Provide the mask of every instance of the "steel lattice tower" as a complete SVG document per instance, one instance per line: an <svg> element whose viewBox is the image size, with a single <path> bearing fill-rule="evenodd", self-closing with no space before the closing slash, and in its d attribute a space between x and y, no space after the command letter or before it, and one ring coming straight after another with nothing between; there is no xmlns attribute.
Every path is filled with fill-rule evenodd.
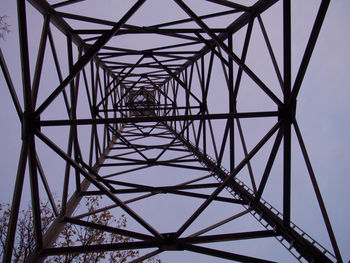
<svg viewBox="0 0 350 263"><path fill-rule="evenodd" d="M292 75L292 51L291 0L255 0L244 6L243 1L209 0L202 2L176 0L162 1L162 5L169 5L168 11L159 8L157 1L146 0L130 1L122 8L105 6L105 12L115 9L115 17L101 15L102 6L95 6L96 10L87 10L90 1L70 0L61 2L45 0L17 0L23 92L23 109L17 95L1 53L1 66L22 125L22 147L12 205L12 210L3 262L10 262L11 258L24 178L27 164L31 190L35 232L36 249L26 262L41 262L48 256L67 253L136 249L152 249L139 259L144 259L165 251L189 251L239 262L273 262L237 252L226 246L210 246L224 241L247 242L262 238L282 243L300 262L342 262L341 257L296 118L297 98L330 1L320 1L313 25L294 79ZM293 143L299 147L299 154L304 160L332 248L328 250L293 223L291 192L293 182L292 169ZM130 243L63 247L52 246L67 223L120 234L133 238ZM125 230L89 222L79 204L85 196L104 195L105 206L93 214L107 209L116 214L125 213L131 220L131 226ZM35 68L30 66L31 51L28 46L28 34L32 33L28 5L43 17L41 36L36 47ZM265 16L273 8L280 16L280 52L274 50ZM57 217L47 232L41 233L40 202L48 198ZM255 47L263 48L267 61L254 61L263 65L269 63L271 70L262 73L248 60L250 52ZM64 164L62 171L50 171L50 160L45 157L45 151L54 152ZM253 228L243 227L214 231L247 217L258 224ZM166 219L160 223L145 212L152 207L159 218L164 213L175 214L173 220ZM268 202L262 198L269 187L277 188L275 199ZM51 190L62 192L62 207L58 209ZM277 174L281 185L269 186L271 178ZM155 17L143 16L143 11L153 9ZM208 223L199 219L213 216L214 222ZM194 200L192 210L188 209L186 200ZM151 203L161 202L155 209ZM226 217L219 220L221 211ZM158 15L160 23L153 23ZM46 72L53 72L53 76L48 76ZM278 209L269 203L277 204Z"/></svg>

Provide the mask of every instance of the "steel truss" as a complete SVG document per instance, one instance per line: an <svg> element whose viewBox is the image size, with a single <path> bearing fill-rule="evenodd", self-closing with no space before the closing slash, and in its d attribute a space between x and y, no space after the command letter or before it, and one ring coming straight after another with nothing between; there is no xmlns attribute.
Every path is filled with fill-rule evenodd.
<svg viewBox="0 0 350 263"><path fill-rule="evenodd" d="M182 0L167 1L181 13L178 19L150 26L145 18L144 25L128 24L150 1L138 0L116 21L66 11L71 7L75 10L88 1L75 1L18 0L18 14L23 87L23 109L18 99L2 54L1 66L22 125L22 147L12 205L12 210L3 262L11 262L12 253L26 167L28 162L35 231L36 249L26 262L43 262L45 257L60 254L149 248L154 250L140 257L139 261L168 250L184 250L241 262L273 262L267 260L201 245L217 242L277 238L300 262L342 262L337 244L295 116L297 97L330 1L322 0L294 83L291 76L291 0L258 0L251 7L225 0L213 0L203 1L222 11L201 14ZM328 251L291 221L291 150L293 129L302 153L329 237L333 252ZM164 194L191 198L201 202L179 226L169 233L163 233L133 208L133 204L157 197ZM66 223L94 228L131 237L134 241L126 243L63 247L53 247L54 243ZM83 196L104 195L109 203L92 213L121 210L139 225L134 230L120 229L107 225L99 225L86 220L87 213L80 210L79 205ZM254 31L259 29L280 90L265 83L246 62ZM51 192L57 185L50 185L50 177L41 164L43 157L38 148L38 144L47 146L65 161L65 171L62 176L62 206L59 210ZM282 73L261 14L279 3L283 16L283 36ZM33 77L30 73L28 34L31 26L26 19L26 4L32 5L44 18ZM278 154L282 160L282 205L279 211L262 198ZM199 225L196 232L187 232L213 202L243 209L227 218L207 227ZM169 169L199 175L177 183L163 185L155 179L145 183L138 182L134 174L152 173L154 167L165 167ZM246 87L245 78L268 102L267 110L240 111L240 94ZM262 224L260 229L208 234L206 233L250 214ZM267 131L250 148L243 127L244 120L266 120ZM57 217L46 233L41 233L40 198L49 200ZM45 57L52 59L59 82L54 89L42 81L42 73L45 69ZM64 149L49 132L50 127L64 127L69 132ZM57 33L66 37L68 69L66 74L59 58L62 51L56 37ZM252 159L262 151L267 156L262 174L253 173ZM215 101L217 87L212 82L218 75L225 85L226 101ZM130 36L140 37L140 49L119 45L117 40ZM145 42L148 47L143 48L142 36L162 37L167 45ZM210 19L230 20L227 25L218 27L210 26ZM243 37L241 52L235 51L234 38ZM87 143L81 134L83 127L89 127L90 139ZM48 117L51 109L66 116L59 119ZM227 105L225 112L219 112L214 109L218 103ZM245 168L248 172L245 177L240 176ZM270 149L264 148L270 142ZM46 95L40 95L46 89Z"/></svg>

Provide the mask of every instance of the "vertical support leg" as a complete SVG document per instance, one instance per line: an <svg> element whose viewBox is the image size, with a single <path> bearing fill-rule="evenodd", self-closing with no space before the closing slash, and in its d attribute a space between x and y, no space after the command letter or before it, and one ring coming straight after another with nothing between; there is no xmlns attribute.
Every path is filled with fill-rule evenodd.
<svg viewBox="0 0 350 263"><path fill-rule="evenodd" d="M235 106L235 102L236 98L234 96L234 90L233 69L233 61L231 57L230 56L228 61L229 63L229 83L228 81L229 89L229 110L231 114L236 112ZM229 119L230 137L230 172L234 171L235 165L235 149L234 151L235 146L234 139L235 141L234 130L234 121L231 117L231 119ZM232 33L228 38L228 47L232 52L233 46L233 38Z"/></svg>
<svg viewBox="0 0 350 263"><path fill-rule="evenodd" d="M76 112L77 102L76 104L77 97L77 93L75 85L74 78L70 83L70 90L71 106L70 119L75 121L76 117ZM74 158L76 162L78 159L78 153L79 151L78 146L77 129L77 125L73 125L70 127L73 138ZM72 39L70 35L67 35L68 60L69 68L70 73L71 73L73 66L73 52ZM78 171L75 171L76 184L76 188L79 193L80 190L80 175Z"/></svg>
<svg viewBox="0 0 350 263"><path fill-rule="evenodd" d="M201 72L202 72L201 76L201 80L202 86L201 84L202 90L202 115L205 115L206 113L207 106L206 97L205 77L205 65L204 56L202 56L201 61ZM203 135L203 139L202 137L203 143L203 148L204 154L205 156L207 152L206 137L206 121L207 120L203 119L202 129ZM210 74L209 72L207 78L209 78L209 74Z"/></svg>
<svg viewBox="0 0 350 263"><path fill-rule="evenodd" d="M38 182L37 168L35 142L33 122L33 100L31 86L30 73L27 32L26 9L24 0L18 0L17 3L18 17L20 49L22 76L22 83L24 103L24 110L25 108L22 124L22 135L23 143L19 168L14 196L15 201L13 206L14 210L11 215L12 219L10 232L7 240L6 251L4 257L4 262L10 262L11 260L17 221L18 216L18 212L22 190L27 155L29 160L29 170L31 191L32 207L33 211L34 227L36 246L37 251L42 249L42 236L41 225L40 206Z"/></svg>
<svg viewBox="0 0 350 263"><path fill-rule="evenodd" d="M284 140L283 163L283 211L284 217L283 219L285 227L290 225L290 217L291 213L290 209L291 205L291 123L290 119L291 107L289 100L291 91L291 0L284 0L283 5L283 37L284 65L284 106L283 113L284 123L283 127L284 133Z"/></svg>
<svg viewBox="0 0 350 263"><path fill-rule="evenodd" d="M20 204L22 193L24 179L27 160L28 150L28 145L27 141L23 141L20 156L17 174L15 185L12 202L10 218L9 219L7 234L6 241L3 258L3 263L11 263L12 253L14 245L15 233L16 231L18 215Z"/></svg>
<svg viewBox="0 0 350 263"><path fill-rule="evenodd" d="M30 179L31 195L33 215L34 230L36 243L36 250L39 251L43 248L42 232L41 221L41 215L39 191L38 180L38 170L36 157L36 153L35 138L34 133L30 133L29 140L30 141L28 157L29 161L29 171Z"/></svg>

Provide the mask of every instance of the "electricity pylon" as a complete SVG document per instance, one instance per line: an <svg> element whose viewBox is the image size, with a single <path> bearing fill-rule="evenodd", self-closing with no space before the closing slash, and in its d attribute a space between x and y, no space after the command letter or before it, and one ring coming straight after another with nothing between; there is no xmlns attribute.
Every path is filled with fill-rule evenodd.
<svg viewBox="0 0 350 263"><path fill-rule="evenodd" d="M26 262L43 262L46 257L62 254L133 249L149 249L138 261L143 260L165 251L188 251L240 262L273 262L274 257L263 259L222 244L232 241L248 246L258 240L278 241L301 262L342 262L339 250L296 118L298 95L329 5L329 0L321 0L300 63L297 67L296 76L292 81L292 45L291 0L258 0L248 5L226 0L190 1L177 0L159 1L142 0L111 3L72 0L59 2L40 0L18 0L18 16L23 94L23 109L2 55L1 66L22 125L22 146L3 262L10 262L13 248L17 221L27 162L33 208L36 248ZM300 147L300 155L304 158L314 194L332 249L325 248L293 222L291 194L292 190L292 144ZM54 246L66 224L83 226L132 237L132 242L119 244L78 245L67 247ZM130 228L124 229L88 222L88 216L107 210L114 214L125 213L130 219ZM37 44L35 66L31 70L29 40L38 21L27 15L29 4L43 17L41 37ZM42 234L40 204L41 199L49 199L56 217L48 230ZM89 212L79 205L83 198L92 195L105 196L103 208ZM51 171L53 162L46 156L49 151L55 153L63 164L64 170ZM52 192L62 193L62 206L58 209ZM276 189L271 201L265 201L268 190ZM283 48L276 51L272 39L277 39ZM263 21L273 14L275 23ZM276 25L280 26L280 32L271 31Z"/></svg>

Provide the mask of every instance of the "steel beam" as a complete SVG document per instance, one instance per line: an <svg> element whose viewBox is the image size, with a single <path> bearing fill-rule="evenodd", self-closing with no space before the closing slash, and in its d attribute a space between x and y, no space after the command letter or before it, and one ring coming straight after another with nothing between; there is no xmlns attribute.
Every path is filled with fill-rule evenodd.
<svg viewBox="0 0 350 263"><path fill-rule="evenodd" d="M283 143L284 143L283 152L283 218L285 226L289 227L290 223L291 211L291 120L292 109L293 105L291 105L289 101L291 90L291 0L283 0L283 42L284 82L284 104L281 109L285 112L285 116L282 117L284 122L283 125L284 138Z"/></svg>
<svg viewBox="0 0 350 263"><path fill-rule="evenodd" d="M254 112L232 113L215 114L199 115L181 115L159 116L152 116L130 117L115 118L99 119L88 119L66 120L48 120L36 121L36 123L39 127L50 126L55 126L70 125L74 124L79 125L105 124L120 123L145 123L152 122L175 121L181 121L186 120L190 121L207 119L205 120L225 119L248 118L271 117L278 117L279 112L271 111L269 112Z"/></svg>

